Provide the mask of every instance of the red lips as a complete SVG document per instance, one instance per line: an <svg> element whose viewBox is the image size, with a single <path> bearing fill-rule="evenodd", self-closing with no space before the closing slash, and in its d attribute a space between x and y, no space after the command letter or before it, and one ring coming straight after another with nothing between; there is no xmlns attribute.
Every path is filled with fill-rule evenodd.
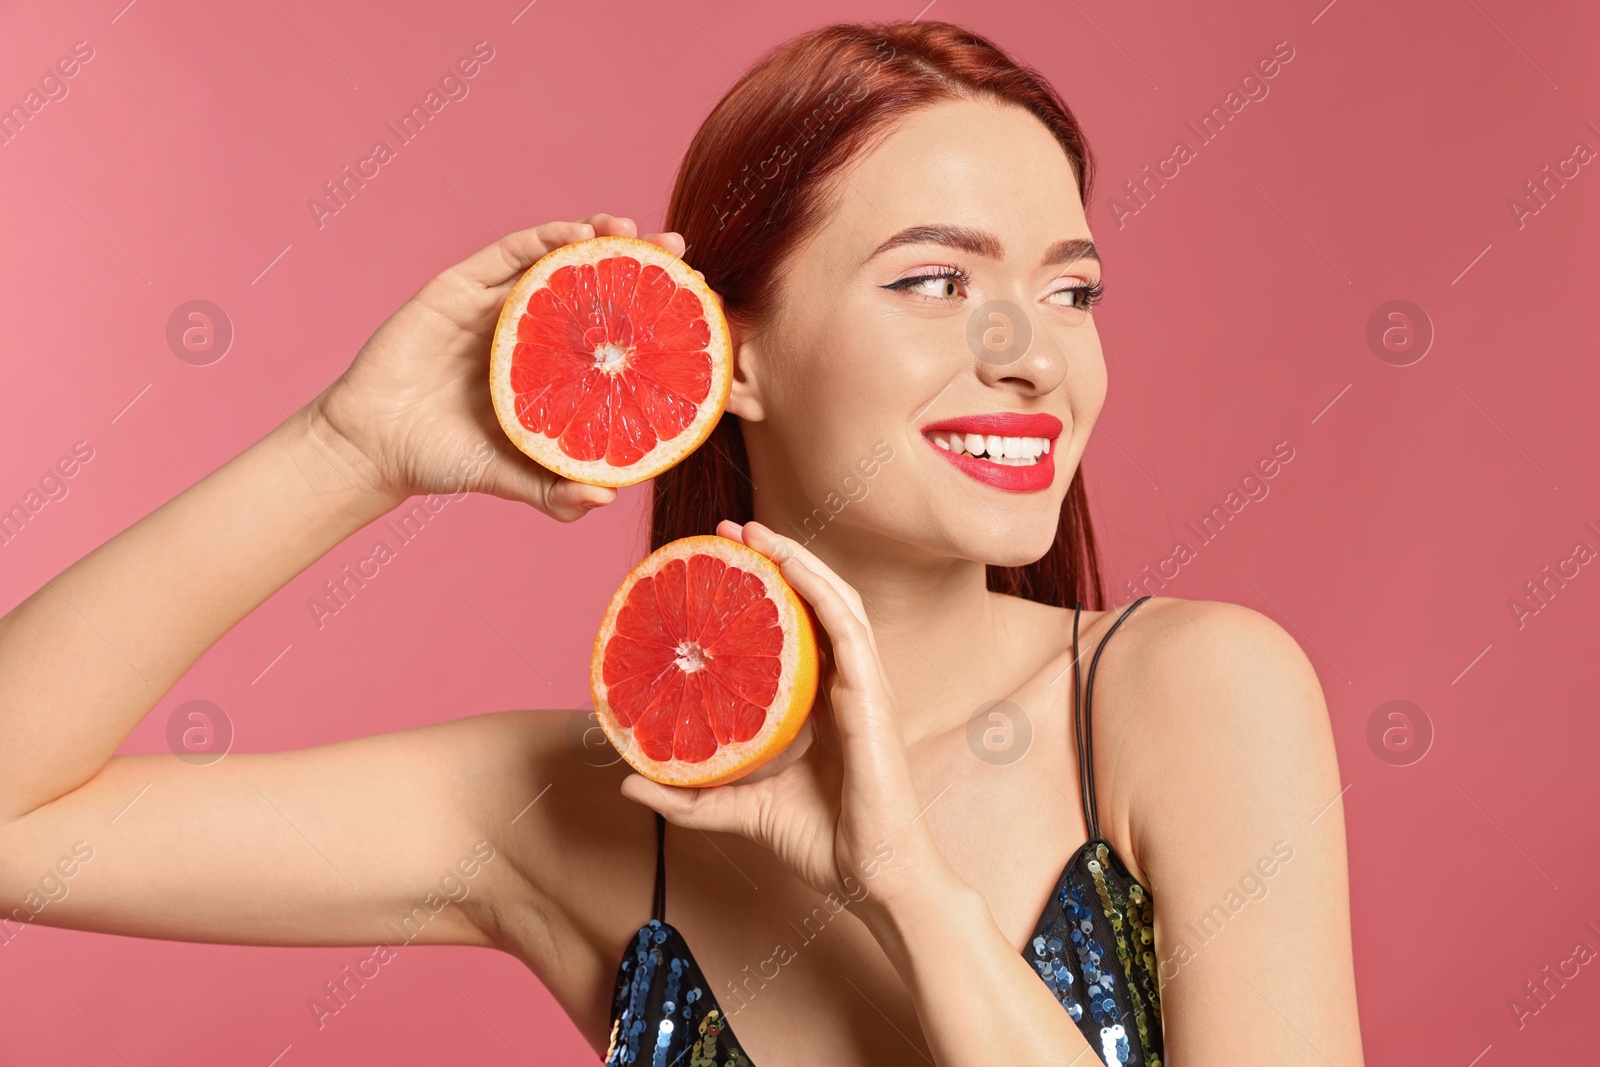
<svg viewBox="0 0 1600 1067"><path fill-rule="evenodd" d="M1039 437L1051 439L1053 443L1064 427L1061 420L1052 415L1041 413L1024 414L1020 413L996 412L954 417L921 426L922 433L941 431L1017 437Z"/></svg>
<svg viewBox="0 0 1600 1067"><path fill-rule="evenodd" d="M964 473L986 484L1009 491L1029 492L1047 489L1053 483L1056 442L1063 428L1062 420L1042 412L1031 414L996 412L954 417L926 424L920 429L930 446ZM1051 451L1043 454L1032 465L1009 465L954 452L934 443L928 435L933 432L1045 438L1051 441Z"/></svg>

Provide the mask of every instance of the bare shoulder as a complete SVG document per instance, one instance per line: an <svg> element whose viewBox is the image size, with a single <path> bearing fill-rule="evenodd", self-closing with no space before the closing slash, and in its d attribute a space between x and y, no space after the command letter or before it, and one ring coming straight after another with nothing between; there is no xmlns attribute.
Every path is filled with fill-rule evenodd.
<svg viewBox="0 0 1600 1067"><path fill-rule="evenodd" d="M1346 844L1339 768L1325 699L1314 667L1292 634L1260 612L1228 603L1158 598L1144 604L1117 631L1095 683L1096 743L1111 747L1112 810L1156 907L1164 1016L1172 1061L1222 1059L1246 1032L1262 1062L1293 1063L1331 1062L1361 1063L1351 952Z"/></svg>
<svg viewBox="0 0 1600 1067"><path fill-rule="evenodd" d="M1228 820L1242 832L1269 833L1265 823L1312 819L1337 796L1339 775L1325 700L1315 669L1294 637L1275 621L1250 608L1221 602L1155 598L1142 605L1117 631L1095 676L1097 762L1117 767L1112 786L1115 805L1143 861L1155 860L1165 840L1193 840L1194 818ZM1096 618L1093 630L1104 634L1121 609Z"/></svg>
<svg viewBox="0 0 1600 1067"><path fill-rule="evenodd" d="M1126 728L1158 727L1175 747L1210 746L1220 743L1237 744L1254 735L1261 746L1283 741L1298 728L1326 726L1326 709L1316 673L1299 643L1275 621L1252 609L1224 602L1153 598L1120 626L1096 690L1126 681L1118 690L1138 692L1139 712ZM1256 755L1273 755L1272 750L1254 747ZM1120 611L1107 612L1103 617L1114 619ZM1096 619L1096 630L1107 629Z"/></svg>

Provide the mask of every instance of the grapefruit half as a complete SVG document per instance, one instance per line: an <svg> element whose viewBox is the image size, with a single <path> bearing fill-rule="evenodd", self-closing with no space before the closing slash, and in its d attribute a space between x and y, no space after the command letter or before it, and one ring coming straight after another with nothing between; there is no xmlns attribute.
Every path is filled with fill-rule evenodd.
<svg viewBox="0 0 1600 1067"><path fill-rule="evenodd" d="M764 765L792 742L809 714L819 681L816 633L809 607L787 583L774 562L742 543L719 536L694 536L673 541L649 555L628 575L612 599L593 649L591 681L597 718L613 746L639 774L670 786L710 786L733 781Z"/></svg>
<svg viewBox="0 0 1600 1067"><path fill-rule="evenodd" d="M491 348L490 373L493 403L501 427L521 451L560 476L589 484L617 487L644 481L672 467L706 439L727 406L732 374L732 343L719 298L690 266L660 247L638 238L603 236L560 246L535 262L515 284L500 314Z"/></svg>

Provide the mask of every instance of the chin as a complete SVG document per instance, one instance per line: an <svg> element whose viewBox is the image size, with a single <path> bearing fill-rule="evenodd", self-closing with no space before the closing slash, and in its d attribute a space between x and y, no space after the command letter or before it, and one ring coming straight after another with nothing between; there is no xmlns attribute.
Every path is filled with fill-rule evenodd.
<svg viewBox="0 0 1600 1067"><path fill-rule="evenodd" d="M1056 529L1053 523L1046 529L1032 528L1012 532L998 531L977 537L962 538L957 548L960 557L995 566L1020 567L1036 562L1049 552L1054 542Z"/></svg>

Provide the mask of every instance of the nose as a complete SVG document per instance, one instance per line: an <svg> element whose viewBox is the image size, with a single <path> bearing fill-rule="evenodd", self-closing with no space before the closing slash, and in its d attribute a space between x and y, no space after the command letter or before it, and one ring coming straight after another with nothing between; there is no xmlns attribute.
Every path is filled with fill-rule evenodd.
<svg viewBox="0 0 1600 1067"><path fill-rule="evenodd" d="M990 300L975 309L968 323L967 341L975 356L978 376L985 384L998 387L1009 385L1031 395L1047 394L1061 385L1068 371L1069 353L1054 329L1019 305L1005 300Z"/></svg>

